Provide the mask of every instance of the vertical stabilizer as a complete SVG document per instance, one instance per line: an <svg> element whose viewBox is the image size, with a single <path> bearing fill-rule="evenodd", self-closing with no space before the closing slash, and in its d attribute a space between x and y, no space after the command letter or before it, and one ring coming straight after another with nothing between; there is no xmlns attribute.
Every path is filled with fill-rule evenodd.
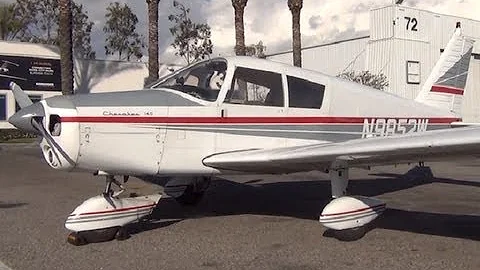
<svg viewBox="0 0 480 270"><path fill-rule="evenodd" d="M461 111L462 104L467 78L470 61L474 40L464 37L459 22L453 35L430 74L416 100L427 105L436 107L446 109L459 115Z"/></svg>

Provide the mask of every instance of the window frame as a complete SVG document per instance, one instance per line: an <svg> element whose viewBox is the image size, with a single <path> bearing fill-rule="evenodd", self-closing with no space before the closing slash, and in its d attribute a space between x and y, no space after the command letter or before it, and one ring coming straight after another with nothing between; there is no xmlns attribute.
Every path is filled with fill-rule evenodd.
<svg viewBox="0 0 480 270"><path fill-rule="evenodd" d="M223 99L224 104L244 105L251 106L258 106L276 108L285 108L287 105L286 93L287 93L285 86L284 79L284 75L282 72L262 69L253 68L249 67L241 66L234 66L230 83L226 91L225 97ZM265 100L260 104L252 104L243 102L244 103L230 102L237 80L236 73L238 69L242 69L257 73L261 72L264 73L269 73L273 76L278 76L279 81L277 82L279 87L281 87L281 91L277 90L282 96L282 100L281 105L266 105ZM267 94L267 96L274 87L270 87L252 82L244 80L247 84L249 83L253 85L257 85L265 88L271 90Z"/></svg>
<svg viewBox="0 0 480 270"><path fill-rule="evenodd" d="M0 116L0 121L7 121L8 119L8 95L5 93L0 93L0 97L3 97L4 102L5 106L4 110L5 118L1 118Z"/></svg>
<svg viewBox="0 0 480 270"><path fill-rule="evenodd" d="M417 85L421 84L421 65L420 61L407 60L406 63L406 80L407 84L410 84ZM413 73L409 73L409 64L418 64L418 74ZM414 75L418 76L418 81L411 81L409 75Z"/></svg>
<svg viewBox="0 0 480 270"><path fill-rule="evenodd" d="M286 74L285 78L288 89L288 108L291 109L305 109L316 110L320 110L325 107L326 99L326 94L327 84L325 83L316 82L310 79L307 79L303 77L294 75L290 75ZM321 102L319 107L305 107L293 106L291 101L290 98L291 90L289 82L289 78L294 78L292 79L300 80L307 83L316 85L321 86L323 87L322 91L323 91L321 99ZM309 92L310 91L314 88L310 88ZM316 89L313 90L317 91Z"/></svg>

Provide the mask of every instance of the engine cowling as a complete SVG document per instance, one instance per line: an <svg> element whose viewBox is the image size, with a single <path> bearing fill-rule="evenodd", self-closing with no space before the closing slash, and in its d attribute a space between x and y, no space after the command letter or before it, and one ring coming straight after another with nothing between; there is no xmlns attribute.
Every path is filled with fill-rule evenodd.
<svg viewBox="0 0 480 270"><path fill-rule="evenodd" d="M67 99L62 100L63 107L57 107L50 105L48 99L41 101L45 111L45 115L42 120L46 132L49 138L43 138L40 145L45 159L52 168L63 170L72 170L76 165L79 152L79 124L74 122L62 122L62 118L67 117L73 117L77 115L77 111L74 105Z"/></svg>

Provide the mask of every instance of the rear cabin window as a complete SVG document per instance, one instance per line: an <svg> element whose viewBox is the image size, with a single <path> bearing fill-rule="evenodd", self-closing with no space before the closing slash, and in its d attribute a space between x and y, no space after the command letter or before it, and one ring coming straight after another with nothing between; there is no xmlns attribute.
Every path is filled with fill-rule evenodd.
<svg viewBox="0 0 480 270"><path fill-rule="evenodd" d="M318 109L321 108L324 96L325 89L325 85L314 83L313 82L295 77L287 76L288 87L289 93L289 107L300 108L314 108Z"/></svg>
<svg viewBox="0 0 480 270"><path fill-rule="evenodd" d="M0 121L6 120L7 112L6 99L6 95L0 95Z"/></svg>
<svg viewBox="0 0 480 270"><path fill-rule="evenodd" d="M277 73L238 67L235 72L231 87L226 97L225 102L227 103L266 106L284 106L284 99L281 75Z"/></svg>

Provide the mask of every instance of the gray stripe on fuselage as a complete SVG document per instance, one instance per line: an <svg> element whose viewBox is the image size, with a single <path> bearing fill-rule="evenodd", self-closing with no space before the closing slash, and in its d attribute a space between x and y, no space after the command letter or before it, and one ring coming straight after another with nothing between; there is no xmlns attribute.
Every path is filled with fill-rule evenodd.
<svg viewBox="0 0 480 270"><path fill-rule="evenodd" d="M165 128L168 130L184 130L202 132L211 132L236 135L283 138L301 139L336 142L340 142L355 139L362 138L363 124L327 125L242 125L169 125L167 126L164 125L160 126L149 125L143 127L154 128ZM427 130L433 130L450 128L450 125L446 124L430 124Z"/></svg>
<svg viewBox="0 0 480 270"><path fill-rule="evenodd" d="M363 125L252 125L247 126L243 125L215 125L189 126L180 126L168 125L167 129L202 131L213 131L219 133L248 136L272 137L281 138L289 138L315 140L328 141L344 141L361 137Z"/></svg>
<svg viewBox="0 0 480 270"><path fill-rule="evenodd" d="M131 107L152 106L202 106L201 104L187 99L175 93L159 90L139 90L135 91L116 92L106 93L99 93L83 94L68 96L57 96L45 99L49 107L74 109L76 106L85 107L126 107L133 106Z"/></svg>

